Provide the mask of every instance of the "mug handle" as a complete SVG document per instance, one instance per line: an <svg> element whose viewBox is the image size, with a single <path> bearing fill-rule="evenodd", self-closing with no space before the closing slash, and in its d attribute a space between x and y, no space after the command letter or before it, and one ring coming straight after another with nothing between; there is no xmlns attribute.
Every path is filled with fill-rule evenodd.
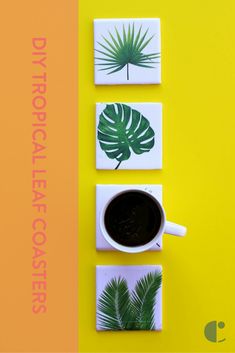
<svg viewBox="0 0 235 353"><path fill-rule="evenodd" d="M186 232L187 232L187 228L183 226L172 222L166 221L164 232L165 233L177 236L185 236Z"/></svg>

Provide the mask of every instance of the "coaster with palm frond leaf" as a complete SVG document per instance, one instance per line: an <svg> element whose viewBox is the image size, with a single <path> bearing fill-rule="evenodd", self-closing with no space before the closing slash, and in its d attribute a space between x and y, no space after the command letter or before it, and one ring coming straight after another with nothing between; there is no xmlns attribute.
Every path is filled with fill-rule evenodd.
<svg viewBox="0 0 235 353"><path fill-rule="evenodd" d="M154 309L156 302L156 295L161 286L162 277L160 272L150 272L137 281L134 289L130 292L128 288L127 279L120 277L114 277L108 282L98 300L98 313L99 325L102 330L155 330L155 324Z"/></svg>
<svg viewBox="0 0 235 353"><path fill-rule="evenodd" d="M150 68L155 68L155 64L159 64L159 61L155 61L160 58L160 53L151 53L147 54L143 52L143 51L153 39L154 35L147 37L149 29L147 29L143 34L141 25L136 32L134 22L132 25L129 23L127 31L124 24L123 26L121 35L115 26L115 35L109 31L109 37L102 36L104 42L98 42L100 49L95 49L95 51L102 55L94 58L99 61L95 65L101 66L100 71L106 71L109 75L119 71L126 67L127 80L129 80L130 75L129 72L129 65L131 64L139 67L151 69Z"/></svg>

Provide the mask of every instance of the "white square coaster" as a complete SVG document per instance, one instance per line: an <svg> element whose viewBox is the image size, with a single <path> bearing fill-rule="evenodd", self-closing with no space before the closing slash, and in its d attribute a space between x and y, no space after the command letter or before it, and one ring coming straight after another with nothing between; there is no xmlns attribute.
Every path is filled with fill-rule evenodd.
<svg viewBox="0 0 235 353"><path fill-rule="evenodd" d="M110 245L103 236L100 225L100 218L102 213L105 206L117 193L131 189L141 190L150 193L154 197L162 204L162 185L156 185L138 184L112 185L96 185L96 249L103 251L111 251L109 250L118 251ZM157 244L150 249L150 251L157 251L162 250L162 237L160 237Z"/></svg>
<svg viewBox="0 0 235 353"><path fill-rule="evenodd" d="M95 57L94 61L95 67L95 85L139 84L157 84L161 83L161 61L160 22L160 18L130 18L128 19L98 19L94 20L94 45Z"/></svg>
<svg viewBox="0 0 235 353"><path fill-rule="evenodd" d="M162 330L162 267L158 265L144 265L140 266L96 266L96 327L97 331L112 331L135 330L153 330L157 331Z"/></svg>
<svg viewBox="0 0 235 353"><path fill-rule="evenodd" d="M96 103L96 169L103 169L158 169L162 168L162 103Z"/></svg>

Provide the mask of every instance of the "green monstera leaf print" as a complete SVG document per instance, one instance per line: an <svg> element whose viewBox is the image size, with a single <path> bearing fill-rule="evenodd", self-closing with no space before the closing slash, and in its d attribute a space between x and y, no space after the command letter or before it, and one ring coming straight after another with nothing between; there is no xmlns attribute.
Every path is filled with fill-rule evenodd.
<svg viewBox="0 0 235 353"><path fill-rule="evenodd" d="M116 103L114 104L108 104L99 117L98 132L98 138L101 149L105 152L109 159L117 159L118 164L115 169L117 169L122 162L129 159L132 152L138 155L148 152L152 149L155 143L155 135L153 130L150 125L149 121L138 111L125 104Z"/></svg>

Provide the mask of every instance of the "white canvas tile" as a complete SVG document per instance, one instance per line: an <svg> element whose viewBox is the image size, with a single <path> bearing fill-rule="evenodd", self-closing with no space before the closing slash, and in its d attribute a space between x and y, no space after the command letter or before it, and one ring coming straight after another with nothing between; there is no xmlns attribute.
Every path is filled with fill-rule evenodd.
<svg viewBox="0 0 235 353"><path fill-rule="evenodd" d="M139 170L143 169L150 170L162 168L162 103L96 103L96 168L109 170L120 169L134 169Z"/></svg>
<svg viewBox="0 0 235 353"><path fill-rule="evenodd" d="M157 331L162 330L162 285L161 281L162 267L158 265L144 265L140 266L96 266L96 327L97 331L104 331L109 330L113 331L124 330L153 330ZM153 300L153 305L144 310L140 308L139 314L140 313L146 318L138 321L138 315L134 314L130 314L128 309L132 308L132 303L139 309L139 302L134 302L133 297L137 285L137 281L143 281L144 279L149 286L144 285L139 298L142 299L151 293L151 296ZM118 314L124 309L120 307L113 299L121 293L125 297L122 303L126 310L125 315ZM126 293L129 293L129 300Z"/></svg>
<svg viewBox="0 0 235 353"><path fill-rule="evenodd" d="M123 185L119 184L112 184L104 185L98 184L100 185L96 185L96 249L99 251L118 251L110 245L106 240L102 234L100 223L100 218L107 203L117 194L123 191L134 189L143 191L147 192L157 199L162 204L162 185L152 184L127 184ZM162 250L162 236L158 238L158 243L149 250L151 251L158 251Z"/></svg>
<svg viewBox="0 0 235 353"><path fill-rule="evenodd" d="M157 84L161 83L161 61L160 22L159 18L130 18L126 19L98 19L94 20L94 43L95 85L101 85L136 84ZM127 46L128 40L132 43Z"/></svg>

